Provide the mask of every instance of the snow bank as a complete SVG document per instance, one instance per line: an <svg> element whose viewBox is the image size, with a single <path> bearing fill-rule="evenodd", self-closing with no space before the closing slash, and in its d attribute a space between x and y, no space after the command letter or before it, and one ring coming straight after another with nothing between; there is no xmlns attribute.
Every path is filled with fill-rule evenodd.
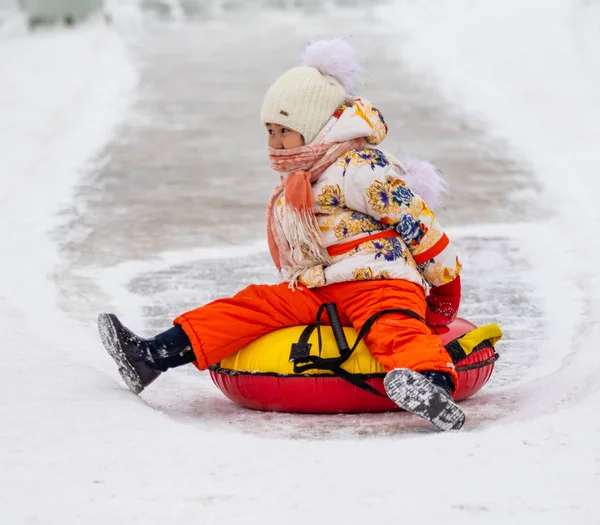
<svg viewBox="0 0 600 525"><path fill-rule="evenodd" d="M135 82L135 73L126 49L117 34L100 22L90 24L67 31L56 29L41 30L29 36L22 25L12 24L10 32L0 35L0 114L0 165L3 173L0 179L0 237L3 248L0 277L0 284L13 309L21 311L27 316L43 311L35 323L46 323L50 331L58 319L48 317L54 309L52 283L48 274L57 262L57 253L47 233L56 223L55 214L70 198L73 186L86 168L86 163L103 148L126 109L128 94Z"/></svg>

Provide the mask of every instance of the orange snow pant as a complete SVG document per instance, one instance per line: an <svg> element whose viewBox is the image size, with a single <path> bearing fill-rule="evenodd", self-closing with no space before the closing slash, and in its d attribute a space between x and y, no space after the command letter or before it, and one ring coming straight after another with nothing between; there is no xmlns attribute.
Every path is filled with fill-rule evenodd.
<svg viewBox="0 0 600 525"><path fill-rule="evenodd" d="M423 288L411 282L400 280L379 280L338 283L311 289L301 286L291 291L286 283L275 285L251 285L230 298L218 300L180 315L173 323L183 328L190 340L197 360L195 364L201 371L219 362L263 335L281 328L314 323L319 306L326 302L336 302L343 326L352 326L358 332L369 317L382 310L396 308L409 309L424 317L426 305ZM439 339L424 322L402 314L386 314L376 321L363 340L375 359L383 365L387 371L396 368L407 368L417 371L435 370L450 373L455 386L458 379L450 357ZM324 324L329 322L324 314Z"/></svg>

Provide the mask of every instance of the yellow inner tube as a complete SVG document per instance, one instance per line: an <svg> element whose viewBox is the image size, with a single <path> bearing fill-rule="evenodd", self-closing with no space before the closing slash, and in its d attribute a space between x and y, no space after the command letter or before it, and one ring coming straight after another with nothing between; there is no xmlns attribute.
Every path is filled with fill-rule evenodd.
<svg viewBox="0 0 600 525"><path fill-rule="evenodd" d="M304 325L277 330L259 338L246 346L235 354L221 361L220 368L249 373L265 373L283 375L331 375L331 371L321 370L312 370L307 374L294 374L293 364L289 361L292 344L297 342L305 327ZM361 341L350 357L341 367L352 374L385 374L385 368L377 361L372 356L366 345ZM322 348L321 357L326 358L339 357L339 351L332 331L330 326L321 326ZM310 355L319 356L319 347L317 330L315 329L308 340L311 345ZM352 327L344 327L346 338L351 348L357 337L357 333Z"/></svg>

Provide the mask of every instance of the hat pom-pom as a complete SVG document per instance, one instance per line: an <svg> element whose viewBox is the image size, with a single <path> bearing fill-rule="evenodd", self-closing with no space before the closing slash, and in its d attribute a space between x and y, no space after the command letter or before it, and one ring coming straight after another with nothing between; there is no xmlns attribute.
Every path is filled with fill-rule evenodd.
<svg viewBox="0 0 600 525"><path fill-rule="evenodd" d="M327 75L336 79L344 88L349 95L356 95L356 77L362 70L355 57L355 48L346 38L338 38L331 40L324 40L314 41L306 47L302 57L302 65L318 69L323 75Z"/></svg>

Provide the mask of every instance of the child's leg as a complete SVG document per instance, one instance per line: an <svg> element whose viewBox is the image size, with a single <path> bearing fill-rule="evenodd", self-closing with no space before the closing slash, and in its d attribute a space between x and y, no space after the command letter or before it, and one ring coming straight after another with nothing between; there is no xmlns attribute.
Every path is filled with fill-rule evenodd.
<svg viewBox="0 0 600 525"><path fill-rule="evenodd" d="M398 368L406 368L416 371L438 371L448 373L456 386L457 376L452 364L452 360L443 346L439 337L431 332L425 322L400 314L386 314L376 321L365 337L365 342L372 354L388 371ZM347 316L357 332L373 314L386 309L401 308L411 310L424 318L426 307L423 289L417 285L406 281L396 280L372 281L345 283L328 287L340 308Z"/></svg>
<svg viewBox="0 0 600 525"><path fill-rule="evenodd" d="M98 326L102 342L119 367L119 371L129 388L135 393L139 393L167 369L193 362L198 368L203 369L234 353L253 340L271 331L285 327L312 323L321 301L316 293L303 287L291 292L286 283L274 286L265 285L248 287L232 298L219 300L181 315L175 321L175 326L150 339L141 338L124 326L114 314L99 314Z"/></svg>
<svg viewBox="0 0 600 525"><path fill-rule="evenodd" d="M448 379L456 386L457 376L450 357L444 348L438 336L434 335L423 321L399 313L385 315L376 321L365 337L365 342L373 355L386 368L387 374L384 381L386 393L401 408L426 419L441 430L457 430L463 426L465 419L463 411L452 401ZM426 305L422 288L408 282L396 280L386 282L348 283L336 291L337 301L348 316L356 330L360 330L369 317L381 310L399 308L410 310L424 318Z"/></svg>
<svg viewBox="0 0 600 525"><path fill-rule="evenodd" d="M160 334L150 339L141 338L124 326L114 314L99 314L98 319L98 328L102 342L110 356L115 360L121 375L127 385L134 393L138 394L159 377L161 373L171 368L193 362L195 360L188 337L180 326L175 326Z"/></svg>
<svg viewBox="0 0 600 525"><path fill-rule="evenodd" d="M197 360L196 366L203 370L227 357L257 338L280 328L313 323L318 309L322 301L317 291L301 287L293 291L289 289L287 282L276 285L251 285L231 298L217 300L176 317L174 323L182 327L190 340Z"/></svg>

